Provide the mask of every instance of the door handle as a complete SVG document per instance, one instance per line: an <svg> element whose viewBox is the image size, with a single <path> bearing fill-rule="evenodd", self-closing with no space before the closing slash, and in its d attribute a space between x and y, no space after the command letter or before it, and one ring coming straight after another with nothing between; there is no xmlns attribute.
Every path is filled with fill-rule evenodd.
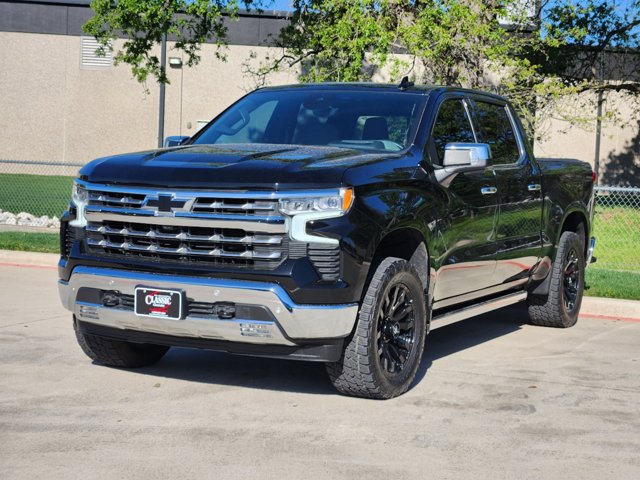
<svg viewBox="0 0 640 480"><path fill-rule="evenodd" d="M483 195L487 195L496 194L497 192L497 188L495 187L483 187L481 188L481 192Z"/></svg>
<svg viewBox="0 0 640 480"><path fill-rule="evenodd" d="M529 184L528 186L528 190L531 191L540 191L541 189L541 185L539 184Z"/></svg>

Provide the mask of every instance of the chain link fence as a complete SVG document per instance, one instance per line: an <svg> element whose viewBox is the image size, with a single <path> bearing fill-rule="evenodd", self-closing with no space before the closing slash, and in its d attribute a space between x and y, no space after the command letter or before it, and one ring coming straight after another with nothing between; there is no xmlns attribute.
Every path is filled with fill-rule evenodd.
<svg viewBox="0 0 640 480"><path fill-rule="evenodd" d="M0 224L44 226L55 226L47 219L56 219L66 208L70 198L72 182L82 164L0 160ZM640 188L600 186L596 189L596 206L594 220L594 233L597 238L595 255L598 260L594 267L600 269L627 271L640 271Z"/></svg>
<svg viewBox="0 0 640 480"><path fill-rule="evenodd" d="M50 219L56 219L66 210L70 197L73 180L82 164L29 161L4 160L0 159L0 224L42 226L51 226Z"/></svg>
<svg viewBox="0 0 640 480"><path fill-rule="evenodd" d="M599 186L595 188L596 198L596 204L593 230L597 240L595 254L597 261L593 267L600 269L627 271L640 271L640 188L623 187Z"/></svg>

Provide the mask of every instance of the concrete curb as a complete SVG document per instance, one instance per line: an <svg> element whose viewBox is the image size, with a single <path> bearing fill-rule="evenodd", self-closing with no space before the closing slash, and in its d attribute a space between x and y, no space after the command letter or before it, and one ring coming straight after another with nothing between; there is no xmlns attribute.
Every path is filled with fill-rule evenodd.
<svg viewBox="0 0 640 480"><path fill-rule="evenodd" d="M609 319L622 319L640 322L640 301L584 296L582 303L580 317L586 317Z"/></svg>
<svg viewBox="0 0 640 480"><path fill-rule="evenodd" d="M56 268L59 258L58 254L32 252L5 250L0 250L0 265L43 267Z"/></svg>
<svg viewBox="0 0 640 480"><path fill-rule="evenodd" d="M640 322L640 301L591 297L585 296L583 299L580 316L584 318L619 319ZM56 268L59 260L59 255L55 254L30 252L4 250L0 250L0 268L3 266L17 266L43 268Z"/></svg>

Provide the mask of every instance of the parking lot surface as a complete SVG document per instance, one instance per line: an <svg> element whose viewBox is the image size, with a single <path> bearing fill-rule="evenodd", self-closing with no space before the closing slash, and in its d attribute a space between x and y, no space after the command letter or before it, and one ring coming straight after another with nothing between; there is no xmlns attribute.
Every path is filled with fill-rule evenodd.
<svg viewBox="0 0 640 480"><path fill-rule="evenodd" d="M631 319L581 318L576 327L564 330L527 326L523 307L510 308L444 327L429 334L423 364L414 387L405 396L385 402L342 397L334 392L322 365L236 356L213 352L173 349L154 367L125 371L92 364L75 343L70 316L58 303L55 269L0 265L0 479L226 478L258 479L345 478L354 479L421 478L448 479L640 479L640 323Z"/></svg>

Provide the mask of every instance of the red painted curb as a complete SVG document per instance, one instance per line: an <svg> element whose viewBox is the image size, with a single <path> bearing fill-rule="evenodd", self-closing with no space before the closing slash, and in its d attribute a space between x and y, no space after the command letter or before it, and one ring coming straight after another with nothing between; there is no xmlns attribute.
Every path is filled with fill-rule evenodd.
<svg viewBox="0 0 640 480"><path fill-rule="evenodd" d="M636 323L640 323L640 318L618 316L604 315L585 313L580 313L578 317L584 317L597 319L610 320L617 320Z"/></svg>
<svg viewBox="0 0 640 480"><path fill-rule="evenodd" d="M0 262L0 267L3 266L15 267L22 268L27 268L46 269L57 269L57 266L43 265L20 264L12 263L6 263Z"/></svg>

